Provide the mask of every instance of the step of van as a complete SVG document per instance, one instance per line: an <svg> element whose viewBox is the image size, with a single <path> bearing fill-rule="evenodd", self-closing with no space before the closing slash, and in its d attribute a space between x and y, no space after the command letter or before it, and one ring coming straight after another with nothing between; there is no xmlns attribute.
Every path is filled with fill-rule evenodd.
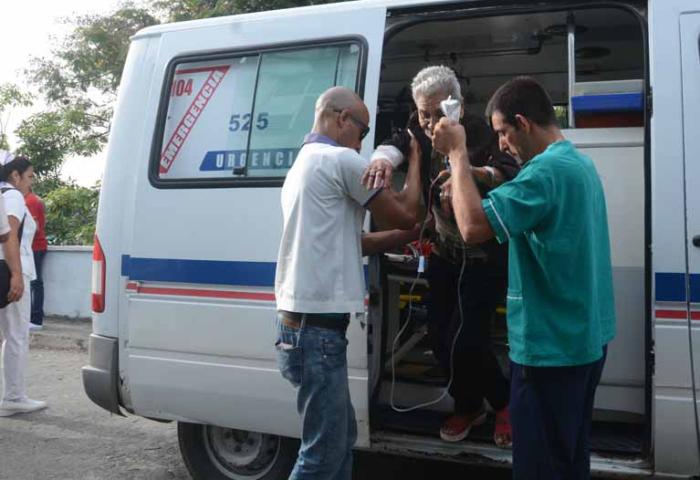
<svg viewBox="0 0 700 480"><path fill-rule="evenodd" d="M591 441L592 451L602 455L614 455L619 458L640 458L644 452L643 443L644 428L643 424L616 422L594 421L592 428ZM423 409L407 413L399 413L387 406L377 406L372 414L373 423L379 430L438 438L438 432L447 415L445 412ZM491 443L494 428L493 417L490 415L486 423L472 429L469 438L474 443Z"/></svg>
<svg viewBox="0 0 700 480"><path fill-rule="evenodd" d="M436 438L386 431L376 431L371 436L371 451L437 460L441 460L476 465L510 468L512 461L511 450L498 448L494 445L472 442L448 443ZM591 469L594 475L615 478L635 478L648 477L653 473L651 467L647 461L641 458L626 456L622 457L594 453L591 457Z"/></svg>

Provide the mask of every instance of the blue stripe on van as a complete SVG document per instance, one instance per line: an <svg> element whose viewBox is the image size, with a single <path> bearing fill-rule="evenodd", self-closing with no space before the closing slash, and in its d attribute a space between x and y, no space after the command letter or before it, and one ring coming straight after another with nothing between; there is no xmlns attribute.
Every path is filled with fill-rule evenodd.
<svg viewBox="0 0 700 480"><path fill-rule="evenodd" d="M121 274L131 280L140 281L151 281L227 285L241 285L265 287L274 287L276 262L221 261L144 258L122 255ZM668 273L660 272L655 274L656 301L685 301L685 273ZM700 302L700 274L691 274L691 302ZM365 265L365 276L368 271Z"/></svg>
<svg viewBox="0 0 700 480"><path fill-rule="evenodd" d="M641 93L619 93L617 94L604 94L576 96L572 97L572 104L573 108L576 113L599 113L629 111L641 111L643 107L643 98Z"/></svg>
<svg viewBox="0 0 700 480"><path fill-rule="evenodd" d="M121 265L121 275L135 281L150 281L199 284L232 285L238 285L264 287L273 287L275 278L276 262L215 261L171 259L142 258L122 254ZM365 285L367 285L368 269L364 264Z"/></svg>
<svg viewBox="0 0 700 480"><path fill-rule="evenodd" d="M664 273L660 272L655 274L656 301L668 301L681 302L686 301L686 275L683 273ZM700 274L690 274L690 296L692 302L700 302Z"/></svg>
<svg viewBox="0 0 700 480"><path fill-rule="evenodd" d="M131 280L225 285L240 285L266 287L274 286L276 262L266 262L222 261L170 259L143 258L122 255L121 274Z"/></svg>

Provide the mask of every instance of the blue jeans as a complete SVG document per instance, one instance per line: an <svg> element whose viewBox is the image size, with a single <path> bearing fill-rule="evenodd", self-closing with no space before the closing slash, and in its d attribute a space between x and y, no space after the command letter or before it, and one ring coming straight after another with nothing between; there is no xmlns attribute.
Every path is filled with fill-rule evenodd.
<svg viewBox="0 0 700 480"><path fill-rule="evenodd" d="M352 480L352 449L357 436L355 416L349 393L346 352L347 342L344 332L323 328L304 326L300 329L291 328L278 322L278 339L276 345L278 364L282 376L298 389L297 400L297 409L302 418L302 438L297 460L289 480Z"/></svg>
<svg viewBox="0 0 700 480"><path fill-rule="evenodd" d="M43 268L43 264L46 251L34 251L33 253L36 273L36 279L30 282L31 292L31 323L38 325L43 325L44 313L43 309L44 299Z"/></svg>

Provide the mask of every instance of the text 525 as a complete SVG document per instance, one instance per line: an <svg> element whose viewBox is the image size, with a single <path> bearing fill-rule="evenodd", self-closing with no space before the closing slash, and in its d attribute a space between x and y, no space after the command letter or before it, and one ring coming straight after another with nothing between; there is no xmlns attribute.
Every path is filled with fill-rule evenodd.
<svg viewBox="0 0 700 480"><path fill-rule="evenodd" d="M228 128L230 132L243 131L249 131L251 127L252 116L249 112L245 114L235 114L231 115ZM269 116L268 112L258 113L255 123L255 128L262 130L266 129L269 125Z"/></svg>

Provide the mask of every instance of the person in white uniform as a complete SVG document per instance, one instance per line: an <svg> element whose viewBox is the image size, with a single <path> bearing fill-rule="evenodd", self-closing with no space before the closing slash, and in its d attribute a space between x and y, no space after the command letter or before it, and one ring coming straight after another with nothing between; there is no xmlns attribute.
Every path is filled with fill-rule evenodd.
<svg viewBox="0 0 700 480"><path fill-rule="evenodd" d="M47 407L46 402L31 399L27 396L25 386L25 375L29 346L30 300L29 284L35 277L35 270L31 245L36 229L36 224L26 208L24 197L31 187L34 174L32 165L26 157L19 156L15 157L5 154L0 157L3 164L0 173L0 190L5 205L6 215L10 228L9 242L15 243L17 238L21 239L19 245L20 268L13 267L12 253L3 248L3 256L11 270L11 287L8 299L13 300L5 307L0 309L0 330L4 339L2 346L3 394L0 404L0 417L36 411Z"/></svg>

